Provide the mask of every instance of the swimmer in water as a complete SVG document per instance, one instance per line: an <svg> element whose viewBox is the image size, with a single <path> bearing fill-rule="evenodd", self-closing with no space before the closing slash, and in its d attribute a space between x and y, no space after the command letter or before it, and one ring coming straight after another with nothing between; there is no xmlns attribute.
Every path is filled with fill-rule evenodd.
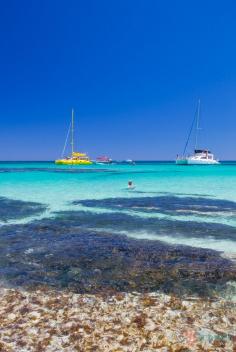
<svg viewBox="0 0 236 352"><path fill-rule="evenodd" d="M128 181L128 189L134 189L135 187L132 181Z"/></svg>

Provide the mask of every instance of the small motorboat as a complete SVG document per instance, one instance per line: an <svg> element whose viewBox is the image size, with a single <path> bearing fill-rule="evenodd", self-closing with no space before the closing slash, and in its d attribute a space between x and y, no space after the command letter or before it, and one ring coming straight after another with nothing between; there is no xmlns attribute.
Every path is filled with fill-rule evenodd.
<svg viewBox="0 0 236 352"><path fill-rule="evenodd" d="M106 156L101 156L97 158L95 162L97 163L95 164L110 164L112 163L112 159Z"/></svg>
<svg viewBox="0 0 236 352"><path fill-rule="evenodd" d="M131 159L127 159L123 162L125 163L133 165L135 165L135 162Z"/></svg>

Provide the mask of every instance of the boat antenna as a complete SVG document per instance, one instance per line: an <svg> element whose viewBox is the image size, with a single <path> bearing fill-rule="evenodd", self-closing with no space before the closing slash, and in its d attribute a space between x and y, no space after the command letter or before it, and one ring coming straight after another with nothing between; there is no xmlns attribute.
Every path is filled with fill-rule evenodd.
<svg viewBox="0 0 236 352"><path fill-rule="evenodd" d="M197 113L196 125L196 129L195 144L195 150L197 149L198 139L198 131L200 130L199 126L200 112L200 99L198 100Z"/></svg>
<svg viewBox="0 0 236 352"><path fill-rule="evenodd" d="M74 109L72 109L72 113L71 126L71 141L72 153L73 155L74 149Z"/></svg>
<svg viewBox="0 0 236 352"><path fill-rule="evenodd" d="M183 155L187 154L186 153L186 152L189 142L193 129L194 126L198 115L199 113L199 104L197 108L198 109L196 109L192 123L190 129L187 139L187 140L184 147Z"/></svg>

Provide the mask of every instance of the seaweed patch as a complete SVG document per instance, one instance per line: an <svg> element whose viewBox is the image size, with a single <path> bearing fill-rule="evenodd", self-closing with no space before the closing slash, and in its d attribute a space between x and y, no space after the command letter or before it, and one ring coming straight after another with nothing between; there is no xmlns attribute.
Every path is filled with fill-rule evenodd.
<svg viewBox="0 0 236 352"><path fill-rule="evenodd" d="M97 207L111 209L120 209L153 213L157 212L170 215L183 215L204 214L208 216L212 214L219 214L224 213L236 216L236 202L226 200L206 198L207 197L184 197L170 196L147 197L114 198L84 200L74 201L73 204L80 204L87 207Z"/></svg>
<svg viewBox="0 0 236 352"><path fill-rule="evenodd" d="M68 221L84 228L93 229L100 229L105 231L124 232L122 231L136 233L140 231L154 235L171 236L174 238L182 237L191 238L198 238L202 239L211 237L210 238L218 240L229 240L236 241L236 228L228 225L212 222L183 221L179 220L153 217L146 217L136 216L135 213L131 214L121 212L115 211L117 212L111 212L99 213L88 211L73 211L57 212L56 214L63 218L66 222Z"/></svg>
<svg viewBox="0 0 236 352"><path fill-rule="evenodd" d="M88 229L91 224L104 227L104 214L96 215L83 212L69 212L59 214L53 219L47 219L35 221L29 224L4 226L0 228L1 243L0 248L0 275L3 280L14 286L22 286L27 288L45 285L61 289L67 288L75 292L84 293L132 291L145 292L159 291L180 295L184 293L195 294L202 296L213 296L225 285L227 281L236 279L235 266L228 260L221 257L219 253L211 250L181 246L172 246L159 241L137 240L118 234L113 231L99 231ZM115 218L119 223L127 221L127 217Z"/></svg>
<svg viewBox="0 0 236 352"><path fill-rule="evenodd" d="M6 222L7 221L13 219L19 219L34 215L36 215L40 214L46 210L47 206L43 204L35 202L30 202L18 200L15 200L3 197L0 197L0 221Z"/></svg>

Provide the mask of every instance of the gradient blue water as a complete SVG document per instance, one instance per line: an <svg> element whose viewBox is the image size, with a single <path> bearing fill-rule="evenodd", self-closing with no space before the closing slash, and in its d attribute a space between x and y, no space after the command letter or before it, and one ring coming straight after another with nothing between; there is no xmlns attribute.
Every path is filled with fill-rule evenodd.
<svg viewBox="0 0 236 352"><path fill-rule="evenodd" d="M36 218L54 216L54 211L86 209L81 205L73 205L72 201L111 198L155 197L165 195L183 197L230 200L236 203L236 162L224 163L218 166L193 166L189 167L177 166L173 163L162 162L139 162L134 165L115 164L106 166L96 165L81 167L57 166L51 162L0 162L0 196L13 199L43 203L48 206L48 210L41 215L8 221L17 223L31 221ZM189 238L178 236L177 238L172 232L168 235L156 234L144 230L132 232L127 231L128 235L139 238L160 239L172 243L179 243L216 249L225 251L236 252L236 240L223 239L217 240L210 237L196 238L191 233L191 222L225 224L236 228L236 214L232 211L214 213L214 209L207 215L197 211L187 215L181 215L181 212L173 212L173 214L165 214L161 210L150 213L135 210L135 216L168 219L174 222L178 220L188 221L189 227ZM114 211L111 209L94 208L90 207L87 211L96 212ZM136 186L133 192L127 189L127 180L132 180ZM120 209L119 211L133 214L133 209Z"/></svg>

